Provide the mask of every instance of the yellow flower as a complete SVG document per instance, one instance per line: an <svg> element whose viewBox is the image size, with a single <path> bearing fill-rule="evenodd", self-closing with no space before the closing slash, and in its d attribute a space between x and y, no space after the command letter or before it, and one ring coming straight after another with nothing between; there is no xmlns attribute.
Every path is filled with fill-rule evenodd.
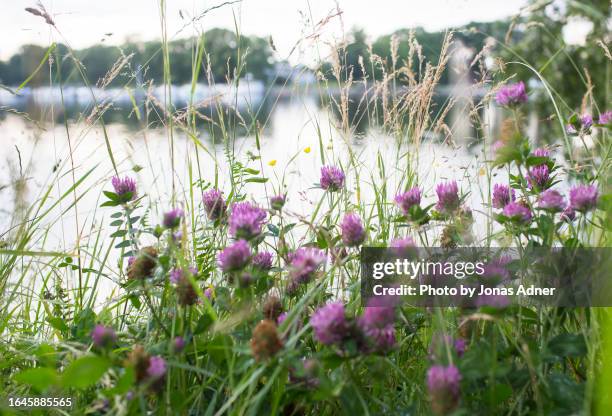
<svg viewBox="0 0 612 416"><path fill-rule="evenodd" d="M308 154L309 152L310 154L311 149L310 145L309 147L304 148L304 153Z"/></svg>
<svg viewBox="0 0 612 416"><path fill-rule="evenodd" d="M479 173L478 171L479 176L484 176L486 173L486 171L484 167L482 167L481 169L480 167Z"/></svg>
<svg viewBox="0 0 612 416"><path fill-rule="evenodd" d="M277 162L277 160L275 159L271 160L268 163L269 166L275 166Z"/></svg>

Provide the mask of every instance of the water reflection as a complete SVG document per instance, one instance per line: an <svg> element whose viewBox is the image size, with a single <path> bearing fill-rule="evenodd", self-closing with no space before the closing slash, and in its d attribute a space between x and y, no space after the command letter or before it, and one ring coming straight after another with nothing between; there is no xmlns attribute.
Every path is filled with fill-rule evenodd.
<svg viewBox="0 0 612 416"><path fill-rule="evenodd" d="M106 131L114 157L121 171L137 175L153 201L160 196L162 203L169 200L172 182L179 182L182 189L187 189L188 170L202 176L203 180L214 181L217 174L223 181L227 181L228 149L239 159L274 179L268 185L248 186L256 191L260 199L264 199L262 188L268 193L273 192L272 186L282 186L296 193L310 188L318 179L321 144L326 155L347 162L346 146L352 146L360 165L375 167L379 156L391 166L396 166L406 149L399 152L395 139L360 115L361 108L351 106L351 119L359 120L353 127L355 134L349 143L341 132L341 121L337 114L321 106L321 100L308 94L287 98L271 97L252 109L250 118L227 109L206 114L197 121L198 132L195 138L176 128L171 142L161 119L153 122L155 112L150 111L147 121L138 120L131 114L118 110L105 113L107 123ZM10 172L14 172L20 150L25 183L15 195L25 193L31 202L46 184L55 183L58 189L67 189L71 184L72 164L77 177L91 167L96 166L95 182L79 205L93 210L96 206L97 192L114 172L101 127L77 111L65 129L61 119L54 123L41 122L38 127L23 116L5 113L0 123L6 138L4 157L0 162L0 171L5 178L11 177ZM437 170L435 177L462 177L478 149L454 148L427 142L423 146L421 160L426 162L421 174L426 181L436 163L448 165L447 169ZM14 192L17 181L13 180L0 191L0 198L14 208L22 204L8 194ZM262 160L249 161L246 155L258 155L255 137L255 127L261 127L258 131ZM0 222L4 230L12 209L7 209ZM236 125L235 132L223 131L221 125ZM223 136L235 139L229 147L224 146ZM300 153L307 146L314 150L310 154ZM276 168L266 165L271 160L276 160ZM44 114L57 114L47 108ZM175 160L170 159L172 146ZM84 202L91 196L90 206ZM301 202L296 202L296 207L301 207Z"/></svg>
<svg viewBox="0 0 612 416"><path fill-rule="evenodd" d="M464 193L470 193L467 203L475 208L476 232L483 236L487 219L483 204L486 199L486 177L480 175L481 147L452 147L434 140L427 140L417 149L399 141L375 123L366 123L368 118L359 116L361 109L357 106L352 120L364 120L353 125L353 134L347 138L340 119L318 96L306 94L269 96L250 109L251 116L235 113L228 107L206 114L198 120L195 134L189 134L176 126L171 137L161 118L153 122L153 110L139 120L132 114L117 110L105 113L105 129L78 109L64 126L63 117L50 108L42 109L40 113L60 118L54 123L35 120L35 112L27 115L4 112L0 123L3 133L5 150L0 161L0 198L0 239L10 242L14 235L13 227L25 220L33 220L33 213L26 214L26 209L48 194L45 208L58 201L71 186L90 172L73 195L61 201L37 226L37 235L30 248L74 252L77 244L90 248L96 240L110 243L109 235L114 230L109 226L111 210L100 207L103 197L100 191L110 188L109 180L115 174L106 143L107 139L119 172L136 178L150 223L155 224L163 212L173 205L173 193L179 203L191 203L190 183L219 183L219 188L230 191L230 160L237 160L270 180L266 183L244 183L241 192L265 207L269 196L282 191L288 194L286 211L291 221L299 222L300 216L310 216L321 199L323 193L312 185L318 182L323 150L326 163L339 162L347 169L351 204L361 202L368 209L374 205L376 188L385 184L388 190L387 199L391 201L400 181L405 179L408 162L419 174L420 185L425 191L424 205L434 202L434 185L439 180L458 179ZM110 279L100 293L108 293L114 287L118 250L112 250L106 262ZM360 172L358 197L354 170L350 166L349 147ZM306 228L295 227L295 243L299 245ZM231 131L222 131L221 125L239 126ZM385 165L385 176L380 176L380 163ZM197 193L193 198L197 210L200 204Z"/></svg>
<svg viewBox="0 0 612 416"><path fill-rule="evenodd" d="M8 114L20 113L30 119L44 125L61 124L66 120L73 123L83 122L92 123L102 120L106 124L123 124L131 133L145 128L160 128L166 126L170 113L176 122L188 122L198 130L207 131L211 137L221 137L221 125L232 127L231 136L243 137L253 133L254 126L263 126L269 118L277 97L258 95L256 99L242 97L233 104L226 99L221 99L221 95L197 101L195 95L191 103L184 97L173 100L173 106L166 106L160 92L155 95L136 94L132 96L133 100L107 96L97 104L93 104L91 100L78 98L79 93L73 92L69 95L65 95L56 87L42 93L37 89L18 100L7 103L4 107L0 106L0 121L4 120Z"/></svg>
<svg viewBox="0 0 612 416"><path fill-rule="evenodd" d="M276 108L292 101L304 99L323 107L332 113L337 124L355 136L365 136L371 127L381 127L388 123L389 105L392 98L393 125L386 128L407 128L409 121L406 109L398 110L403 106L401 96L407 91L401 90L383 99L371 86L353 86L347 91L334 87L328 88L325 93L298 87L266 86L258 81L244 80L236 86L222 84L210 86L198 83L194 89L190 85L128 89L114 88L105 89L69 86L63 88L51 87L25 88L16 95L0 89L0 122L9 112L21 112L33 120L44 124L62 123L66 120L73 122L91 122L101 119L107 124L121 123L134 132L146 128L163 127L168 122L170 113L175 120L187 122L198 130L207 131L209 137L214 138L226 133L221 130L221 126L231 126L231 137L242 137L254 134L254 127L268 128L271 114ZM444 111L452 91L441 88L434 96L431 104L433 119L437 121L436 114L444 114L444 122L451 122L451 116L467 118L463 112L458 109L448 113ZM482 117L485 108L478 110ZM466 135L472 136L474 131L470 130Z"/></svg>

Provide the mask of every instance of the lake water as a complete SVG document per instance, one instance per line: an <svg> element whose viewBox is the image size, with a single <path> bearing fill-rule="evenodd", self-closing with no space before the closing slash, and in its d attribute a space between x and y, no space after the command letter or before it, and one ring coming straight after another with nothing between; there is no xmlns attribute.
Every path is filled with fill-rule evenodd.
<svg viewBox="0 0 612 416"><path fill-rule="evenodd" d="M70 120L67 127L62 123L31 122L24 115L8 113L0 120L3 144L0 162L0 234L5 241L12 238L11 230L24 219L24 208L38 202L48 187L52 188L49 200L44 206L49 206L89 169L95 168L77 191L77 211L72 207L73 195L66 199L43 220L31 247L73 253L78 239L86 246L101 228L103 236L107 236L114 230L108 226L113 208L98 208L104 199L101 190L111 190L110 179L114 174L101 127L98 123ZM237 160L263 172L270 180L264 185L257 183L247 184L246 192L252 200L266 206L267 196L274 194L283 180L288 196L287 212L293 215L309 215L322 196L322 191L312 186L318 182L321 163L319 132L322 138L325 156L348 167L350 146L360 168L360 199L367 205L373 202L372 175L377 175L378 154L384 160L389 192L388 199L392 201L399 180L406 173L398 162L398 155L416 154L417 149L404 145L398 149L397 140L375 127L364 128L347 138L335 128L339 121L312 96L304 95L276 101L261 122L261 160L249 161L249 153L258 154L254 134L237 137L232 144ZM111 121L105 126L120 174L137 178L140 194L146 194L144 205L151 205L151 223L159 221L161 214L171 206L173 181L178 202L188 198L190 165L194 176L213 182L217 170L222 189L229 189L228 164L224 145L213 143L209 134L202 132L201 147L197 156L193 140L179 130L174 133L174 163L171 158L171 143L167 129L160 127L141 128L137 125ZM464 192L471 192L467 202L474 210L476 222L475 231L481 238L485 234L487 178L484 174L482 146L453 148L436 140L426 140L418 150L418 167L420 185L425 191L425 203L435 202L434 186L439 180L456 179ZM355 190L354 176L349 176L349 189ZM107 264L109 274L117 274L112 268L116 261ZM378 185L383 181L378 177L373 177ZM350 199L355 202L357 197L354 192ZM47 115L52 113L51 108L46 108Z"/></svg>

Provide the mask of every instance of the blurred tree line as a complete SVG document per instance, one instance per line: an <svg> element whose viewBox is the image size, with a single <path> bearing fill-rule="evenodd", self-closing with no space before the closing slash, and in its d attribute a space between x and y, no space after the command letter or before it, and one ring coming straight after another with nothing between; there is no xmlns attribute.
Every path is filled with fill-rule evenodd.
<svg viewBox="0 0 612 416"><path fill-rule="evenodd" d="M249 73L256 79L264 79L274 63L270 46L266 38L241 36L239 40L234 32L224 29L215 28L208 31L203 35L205 51L199 74L201 80L206 78L209 64L211 75L215 82L224 82L228 73L233 74L239 64L242 75ZM89 83L94 84L105 77L115 63L130 55L129 65L125 65L114 80L114 85L124 85L128 79L136 77L142 80L152 80L158 83L164 81L162 44L159 40L141 43L128 42L119 47L99 44L83 49L74 51L74 55L86 73ZM6 61L0 61L0 83L7 85L18 85L34 73L44 57L48 49L37 45L24 45L19 52ZM176 84L191 83L196 41L192 38L169 41L171 81ZM58 43L52 56L53 65L61 61L62 82L67 83L82 84L82 78L66 46ZM49 64L44 64L29 83L33 86L49 84ZM209 62L205 55L211 56ZM57 72L54 67L54 77Z"/></svg>
<svg viewBox="0 0 612 416"><path fill-rule="evenodd" d="M500 56L507 62L523 60L530 64L536 69L552 88L555 97L566 111L580 111L583 98L589 90L589 82L593 87L591 91L592 96L588 97L584 111L597 113L590 105L597 106L602 113L610 104L610 61L609 50L612 46L612 34L609 29L612 8L609 0L530 0L529 13L522 19L517 21L513 31L520 34L517 42L510 44L510 48L500 50ZM564 39L565 31L578 30L575 25L581 25L589 30L584 42L576 44L567 44ZM513 65L507 69L507 76L516 72L520 80L538 79L533 71L521 65ZM548 98L541 95L538 105L552 110Z"/></svg>
<svg viewBox="0 0 612 416"><path fill-rule="evenodd" d="M594 86L591 97L602 107L606 107L609 95L609 61L604 48L609 48L611 37L608 29L611 9L609 0L530 0L530 7L517 18L488 22L473 22L456 29L453 37L476 54L493 38L498 41L490 53L506 62L521 61L528 63L546 79L567 109L577 109L588 88L588 79ZM403 29L370 41L364 30L354 29L348 36L348 42L338 50L338 62L341 68L340 81L344 82L350 77L356 81L367 79L381 79L383 73L393 71L393 45L395 45L395 66L401 66L408 59L411 35L421 46L425 60L435 65L438 60L445 35L444 31L429 32L419 27L413 30ZM241 77L248 73L257 80L272 81L275 75L274 66L276 62L268 39L253 36L237 38L234 32L218 28L207 31L204 35L205 58L201 65L199 77L204 80L209 63L211 76L215 82L222 82L240 66ZM127 43L119 47L96 45L75 52L77 59L81 62L90 83L96 83L124 56L132 55L129 66L124 67L115 80L115 85L122 85L137 73L140 80L163 81L163 59L160 41L141 43ZM18 85L36 70L47 49L33 45L26 45L6 62L0 61L0 83L7 85ZM169 43L172 83L179 84L190 83L195 58L194 39L175 40ZM80 76L65 46L59 44L54 55L61 63L62 78L64 83L82 83ZM583 45L567 45L564 40L565 31L575 18L593 25ZM499 75L500 79L517 72L517 79L527 81L539 79L531 69L514 64ZM49 83L48 65L44 65L31 81L30 85L44 85ZM333 79L333 63L324 61L318 69L327 79ZM449 83L449 68L441 80L442 85ZM541 106L548 105L545 97L540 97ZM473 79L480 79L481 74L473 71ZM416 59L411 70L418 72Z"/></svg>
<svg viewBox="0 0 612 416"><path fill-rule="evenodd" d="M238 60L242 64L241 75L248 73L255 79L269 81L274 75L275 60L268 40L254 36L237 38L235 32L217 28L207 31L204 35L205 52L210 58L210 72L215 82L224 82L228 73L234 73ZM115 85L122 85L139 70L143 80L163 81L163 57L159 40L142 43L127 43L119 47L99 44L73 52L83 67L90 83L95 83L104 77L107 73L121 58L132 54L129 67L123 69L115 79ZM339 51L345 81L352 70L354 80L359 80L366 76L380 78L383 69L370 63L370 48L365 31L356 28L349 35L350 42ZM35 45L26 45L6 62L0 61L0 83L7 85L18 85L36 70L48 49ZM191 83L195 39L183 39L169 42L172 83L177 84ZM481 29L485 33L491 32L503 36L509 25L507 21L488 23L470 23L455 34L455 38L463 41L466 46L479 50L484 44L486 35L473 28ZM386 65L391 65L391 36L398 37L398 60L406 59L409 51L409 29L403 29L392 34L379 37L371 45L373 53L381 57ZM417 27L414 32L417 41L422 45L426 59L435 63L439 55L445 31L429 32ZM62 64L61 71L64 83L82 83L81 76L77 70L66 46L58 44L54 55ZM49 69L47 64L30 80L30 86L49 84ZM200 80L206 77L207 60L205 56L201 66ZM329 75L331 64L326 62L319 69ZM358 62L363 56L365 74ZM247 53L247 59L237 59ZM441 83L449 82L446 75Z"/></svg>
<svg viewBox="0 0 612 416"><path fill-rule="evenodd" d="M356 81L364 79L381 79L384 73L390 73L406 63L411 47L411 36L421 46L424 61L436 65L438 61L446 34L445 30L429 32L419 27L415 29L401 29L391 34L382 36L369 44L364 30L356 29L351 32L348 43L338 50L338 59L342 69L340 79L343 83L351 77ZM453 40L461 42L463 46L472 50L474 54L478 53L485 45L490 36L503 39L510 26L510 21L495 21L491 22L472 22L454 30ZM332 62L325 62L320 69L326 78L330 79L334 78ZM449 72L447 68L440 82L444 84L449 84ZM416 74L419 70L419 63L415 56L411 68ZM394 41L395 43L395 69L393 55ZM473 79L478 76L474 72ZM373 59L373 55L378 58Z"/></svg>
<svg viewBox="0 0 612 416"><path fill-rule="evenodd" d="M497 82L515 74L514 81L521 80L532 86L541 83L540 76L545 79L564 112L583 111L596 114L610 108L610 66L612 43L610 0L531 0L519 16L500 21L486 22L473 22L454 30L454 39L476 54L489 42L494 39L489 55L505 65L491 64L488 68ZM341 68L340 81L370 79L381 79L384 72L391 73L393 68L392 47L395 39L396 47L396 66L404 65L409 55L411 30L402 29L368 43L365 31L357 29L350 34L346 45L338 51L338 62ZM415 40L421 45L425 60L435 65L440 54L445 32L428 32L420 28L412 30ZM533 97L538 110L548 114L554 114L550 99L543 93ZM321 65L320 70L327 79L334 79L333 63L327 62ZM588 33L582 42L567 44L566 38L571 38L586 27ZM448 84L451 68L447 68L440 83ZM472 80L480 79L478 68L472 68ZM416 58L410 68L418 74L418 63ZM525 66L512 63L518 61L530 65L535 71Z"/></svg>

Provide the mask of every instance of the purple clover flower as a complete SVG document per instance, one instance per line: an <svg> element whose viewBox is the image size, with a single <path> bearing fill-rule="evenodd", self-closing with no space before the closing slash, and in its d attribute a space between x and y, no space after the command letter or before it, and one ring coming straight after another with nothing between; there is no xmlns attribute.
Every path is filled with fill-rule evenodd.
<svg viewBox="0 0 612 416"><path fill-rule="evenodd" d="M170 271L169 278L170 282L174 284L179 284L185 277L185 270L182 268L175 268ZM196 267L192 266L190 266L188 270L191 275L193 276L197 276L198 272Z"/></svg>
<svg viewBox="0 0 612 416"><path fill-rule="evenodd" d="M339 343L343 340L346 335L348 328L345 316L344 304L338 302L330 303L316 310L311 317L310 322L313 329L315 338L323 344L328 345Z"/></svg>
<svg viewBox="0 0 612 416"><path fill-rule="evenodd" d="M565 210L566 204L564 197L556 190L549 189L540 194L538 201L539 201L538 208L554 212L559 212Z"/></svg>
<svg viewBox="0 0 612 416"><path fill-rule="evenodd" d="M286 320L288 313L286 312L282 312L277 318L277 325L279 325L279 326Z"/></svg>
<svg viewBox="0 0 612 416"><path fill-rule="evenodd" d="M214 293L214 289L211 287L207 287L204 292L204 296L209 300L212 300Z"/></svg>
<svg viewBox="0 0 612 416"><path fill-rule="evenodd" d="M177 228L180 224L181 220L184 216L184 211L179 208L175 208L165 213L164 212L162 224L165 228L170 229Z"/></svg>
<svg viewBox="0 0 612 416"><path fill-rule="evenodd" d="M364 308L364 312L359 321L360 325L367 328L372 327L383 327L394 323L395 319L395 311L393 307L381 306L369 306Z"/></svg>
<svg viewBox="0 0 612 416"><path fill-rule="evenodd" d="M223 193L216 189L211 189L203 193L202 198L206 214L210 220L214 221L219 219L224 216L226 211L227 207L226 203L223 197Z"/></svg>
<svg viewBox="0 0 612 416"><path fill-rule="evenodd" d="M461 338L456 338L453 344L458 357L462 357L464 354L467 348L467 343L465 339Z"/></svg>
<svg viewBox="0 0 612 416"><path fill-rule="evenodd" d="M524 82L520 81L520 82L511 84L503 85L498 91L496 95L496 101L498 105L511 107L527 102L528 98Z"/></svg>
<svg viewBox="0 0 612 416"><path fill-rule="evenodd" d="M238 240L233 244L225 248L218 256L218 264L222 271L227 272L238 271L245 267L248 263L251 257L251 251L248 243L244 240Z"/></svg>
<svg viewBox="0 0 612 416"><path fill-rule="evenodd" d="M292 254L290 260L290 275L293 282L298 284L307 283L311 280L314 274L326 259L325 253L321 250L315 248L305 247L301 247Z"/></svg>
<svg viewBox="0 0 612 416"><path fill-rule="evenodd" d="M549 169L547 165L543 164L534 167L529 170L527 180L531 188L535 188L541 190L545 189L548 182L550 176L549 173Z"/></svg>
<svg viewBox="0 0 612 416"><path fill-rule="evenodd" d="M113 328L109 327L99 324L97 324L94 328L91 334L91 337L94 345L99 348L105 348L110 347L116 343L117 337L115 332Z"/></svg>
<svg viewBox="0 0 612 416"><path fill-rule="evenodd" d="M413 238L411 237L406 237L402 238L396 238L390 241L390 247L394 248L403 249L414 248L416 245Z"/></svg>
<svg viewBox="0 0 612 416"><path fill-rule="evenodd" d="M369 306L364 309L363 315L359 319L357 323L360 330L369 340L374 351L380 351L384 352L390 350L394 346L396 341L394 324L395 318L395 311L393 307L385 306ZM376 302L371 302L371 304Z"/></svg>
<svg viewBox="0 0 612 416"><path fill-rule="evenodd" d="M160 356L152 356L149 361L149 365L147 369L147 376L154 380L161 379L166 373L166 361Z"/></svg>
<svg viewBox="0 0 612 416"><path fill-rule="evenodd" d="M492 202L493 207L498 209L502 209L511 202L515 201L515 191L507 186L500 184L495 184L493 189Z"/></svg>
<svg viewBox="0 0 612 416"><path fill-rule="evenodd" d="M588 130L592 127L593 123L593 119L591 115L587 114L583 114L580 118L580 122L584 130Z"/></svg>
<svg viewBox="0 0 612 416"><path fill-rule="evenodd" d="M391 250L395 255L400 256L408 255L411 250L416 247L413 237L405 237L403 238L396 238L390 241L389 246Z"/></svg>
<svg viewBox="0 0 612 416"><path fill-rule="evenodd" d="M173 350L175 353L179 353L183 351L185 347L186 344L184 338L180 336L178 336L174 339L173 344Z"/></svg>
<svg viewBox="0 0 612 416"><path fill-rule="evenodd" d="M576 215L575 211L569 204L563 211L560 216L560 219L565 222L571 222L575 220Z"/></svg>
<svg viewBox="0 0 612 416"><path fill-rule="evenodd" d="M435 360L438 355L446 356L446 350L447 346L453 348L456 353L458 357L462 357L466 350L467 346L465 339L459 338L453 339L452 335L436 333L432 338L428 351L431 360Z"/></svg>
<svg viewBox="0 0 612 416"><path fill-rule="evenodd" d="M404 215L408 215L410 210L414 206L418 206L421 202L421 192L419 188L415 186L407 192L399 194L395 196L395 202L400 208Z"/></svg>
<svg viewBox="0 0 612 416"><path fill-rule="evenodd" d="M452 365L446 367L441 365L436 365L429 368L427 375L427 385L432 407L435 414L449 414L455 409L458 403L460 395L460 387L461 375L457 367Z"/></svg>
<svg viewBox="0 0 612 416"><path fill-rule="evenodd" d="M604 125L608 125L612 124L612 111L609 110L599 115L600 116L598 122L599 124Z"/></svg>
<svg viewBox="0 0 612 416"><path fill-rule="evenodd" d="M507 217L520 223L525 224L532 220L532 214L529 208L525 206L520 203L512 202L504 207L503 211L503 215Z"/></svg>
<svg viewBox="0 0 612 416"><path fill-rule="evenodd" d="M548 149L544 148L538 148L533 151L534 156L539 157L544 157L548 158L550 156L550 152Z"/></svg>
<svg viewBox="0 0 612 416"><path fill-rule="evenodd" d="M593 124L593 119L591 115L587 114L583 114L575 120L575 116L572 116L571 123L566 126L566 130L568 134L574 135L581 134L585 134L589 133L591 128Z"/></svg>
<svg viewBox="0 0 612 416"><path fill-rule="evenodd" d="M178 298L178 304L185 306L192 305L196 303L198 299L198 295L194 288L192 281L188 278L191 276L193 277L197 276L197 268L193 267L189 267L189 269L177 268L173 269L170 273L170 280L176 287L176 291Z"/></svg>
<svg viewBox="0 0 612 416"><path fill-rule="evenodd" d="M260 235L262 231L263 224L267 216L266 211L248 202L239 202L232 205L229 221L229 230L231 235L236 238L240 238L248 240L252 239Z"/></svg>
<svg viewBox="0 0 612 416"><path fill-rule="evenodd" d="M436 192L438 197L438 201L436 205L436 209L441 212L449 214L456 210L459 206L460 202L458 192L458 186L455 180L444 183L439 183L436 187Z"/></svg>
<svg viewBox="0 0 612 416"><path fill-rule="evenodd" d="M513 259L509 256L500 256L502 257L497 257L488 262L484 266L484 271L482 276L490 279L493 278L497 278L503 281L510 277L510 272L507 266Z"/></svg>
<svg viewBox="0 0 612 416"><path fill-rule="evenodd" d="M182 239L183 235L183 233L179 230L173 233L172 234L172 241L175 243L180 243Z"/></svg>
<svg viewBox="0 0 612 416"><path fill-rule="evenodd" d="M578 185L570 188L570 205L573 210L585 213L595 208L597 204L598 198L598 191L596 185Z"/></svg>
<svg viewBox="0 0 612 416"><path fill-rule="evenodd" d="M126 198L129 193L129 201L136 200L137 196L136 182L132 178L128 177L121 178L117 176L112 178L111 182L115 192L119 197Z"/></svg>
<svg viewBox="0 0 612 416"><path fill-rule="evenodd" d="M270 197L270 206L273 210L280 211L281 211L284 206L286 202L286 195L282 194L281 194Z"/></svg>
<svg viewBox="0 0 612 416"><path fill-rule="evenodd" d="M362 328L363 332L369 341L371 345L370 344L371 351L382 352L386 352L390 350L395 346L396 342L396 337L394 325L390 324L383 327L376 327Z"/></svg>
<svg viewBox="0 0 612 416"><path fill-rule="evenodd" d="M183 276L183 272L181 268L176 268L172 270L171 269L169 276L170 283L177 284L181 281Z"/></svg>
<svg viewBox="0 0 612 416"><path fill-rule="evenodd" d="M265 271L270 270L272 267L273 262L272 259L272 253L268 252L259 252L253 257L252 262L253 266Z"/></svg>
<svg viewBox="0 0 612 416"><path fill-rule="evenodd" d="M339 191L344 185L345 180L345 176L342 170L335 166L322 166L320 172L321 172L320 183L321 188L330 192Z"/></svg>
<svg viewBox="0 0 612 416"><path fill-rule="evenodd" d="M365 240L366 234L360 218L359 216L353 213L347 213L343 218L340 226L341 230L342 241L346 246L350 247L359 246Z"/></svg>

